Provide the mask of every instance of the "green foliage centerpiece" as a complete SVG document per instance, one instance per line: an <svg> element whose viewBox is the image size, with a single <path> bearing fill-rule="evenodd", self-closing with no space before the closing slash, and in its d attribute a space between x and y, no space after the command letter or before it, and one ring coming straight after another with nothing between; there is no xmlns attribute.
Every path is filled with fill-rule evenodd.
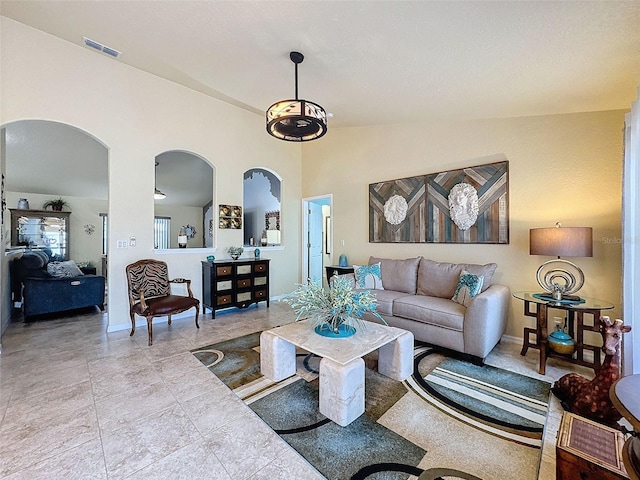
<svg viewBox="0 0 640 480"><path fill-rule="evenodd" d="M376 311L376 297L368 290L355 290L352 286L352 281L342 276L337 276L332 279L332 287L327 290L319 284L310 283L301 285L293 292L285 297L283 301L291 305L297 315L296 321L310 319L315 325L315 331L323 336L344 337L355 334L356 326L363 325L362 315L366 312L371 312L386 324L384 320Z"/></svg>

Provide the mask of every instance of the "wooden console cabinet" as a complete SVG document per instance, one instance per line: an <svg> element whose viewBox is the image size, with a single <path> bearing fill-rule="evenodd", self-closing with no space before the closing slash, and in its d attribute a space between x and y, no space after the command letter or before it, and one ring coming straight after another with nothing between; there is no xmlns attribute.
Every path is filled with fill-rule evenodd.
<svg viewBox="0 0 640 480"><path fill-rule="evenodd" d="M206 308L211 309L212 318L215 318L216 310L233 307L245 308L254 303L265 301L269 308L269 259L241 259L236 261L230 260L223 260L211 262L202 261L202 302L203 314L206 314Z"/></svg>

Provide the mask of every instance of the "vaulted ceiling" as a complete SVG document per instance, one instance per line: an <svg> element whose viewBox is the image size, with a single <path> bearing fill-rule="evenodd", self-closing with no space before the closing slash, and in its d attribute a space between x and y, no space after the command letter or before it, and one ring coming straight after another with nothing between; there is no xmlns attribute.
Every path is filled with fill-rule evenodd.
<svg viewBox="0 0 640 480"><path fill-rule="evenodd" d="M294 68L287 55L294 49L306 55L299 69L300 97L317 102L334 115L329 126L353 126L414 121L437 118L489 118L617 109L628 109L640 80L640 1L189 1L66 1L2 0L0 14L82 46L83 35L122 52L118 60L261 114L275 101L294 97Z"/></svg>

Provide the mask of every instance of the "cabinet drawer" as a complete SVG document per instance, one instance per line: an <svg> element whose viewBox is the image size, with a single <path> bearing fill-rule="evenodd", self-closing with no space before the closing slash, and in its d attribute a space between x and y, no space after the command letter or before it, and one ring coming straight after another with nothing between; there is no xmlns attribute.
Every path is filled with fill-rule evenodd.
<svg viewBox="0 0 640 480"><path fill-rule="evenodd" d="M216 299L216 305L221 306L219 305L224 305L231 304L232 302L232 296L230 295L224 295L222 296L217 296Z"/></svg>
<svg viewBox="0 0 640 480"><path fill-rule="evenodd" d="M267 284L267 277L255 277L254 281L254 285L257 286L262 286Z"/></svg>
<svg viewBox="0 0 640 480"><path fill-rule="evenodd" d="M251 301L251 292L240 292L242 293L238 293L236 297L236 301L239 302Z"/></svg>
<svg viewBox="0 0 640 480"><path fill-rule="evenodd" d="M254 264L254 272L266 272L267 270L267 263L258 263Z"/></svg>
<svg viewBox="0 0 640 480"><path fill-rule="evenodd" d="M217 291L230 290L232 287L232 280L228 280L224 281L221 281L217 282L216 287Z"/></svg>
<svg viewBox="0 0 640 480"><path fill-rule="evenodd" d="M237 280L237 288L244 288L251 287L251 278L246 278L248 279L243 279Z"/></svg>
<svg viewBox="0 0 640 480"><path fill-rule="evenodd" d="M266 299L267 297L267 291L262 289L261 290L257 290L254 292L256 300L257 299Z"/></svg>
<svg viewBox="0 0 640 480"><path fill-rule="evenodd" d="M229 266L220 266L216 267L216 273L218 276L222 276L229 275L232 273L232 266L228 265Z"/></svg>
<svg viewBox="0 0 640 480"><path fill-rule="evenodd" d="M250 274L251 272L251 265L238 265L237 268L237 274L239 275L243 275Z"/></svg>

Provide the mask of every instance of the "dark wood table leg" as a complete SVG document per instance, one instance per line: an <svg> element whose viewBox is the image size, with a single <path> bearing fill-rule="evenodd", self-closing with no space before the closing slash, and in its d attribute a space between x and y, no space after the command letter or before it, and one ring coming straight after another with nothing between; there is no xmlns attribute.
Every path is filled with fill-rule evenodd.
<svg viewBox="0 0 640 480"><path fill-rule="evenodd" d="M523 346L520 353L522 356L526 355L529 348L539 348L539 332L536 324L536 328L532 328L526 327L524 329L523 342ZM524 300L524 315L527 316L537 318L537 305L535 302L536 308L536 312L530 312L530 306L531 302ZM530 337L531 333L536 335L536 339L535 343L530 341Z"/></svg>
<svg viewBox="0 0 640 480"><path fill-rule="evenodd" d="M537 326L538 342L540 347L539 374L544 375L546 371L546 364L548 349L548 341L547 312L548 308L547 305L537 304Z"/></svg>

